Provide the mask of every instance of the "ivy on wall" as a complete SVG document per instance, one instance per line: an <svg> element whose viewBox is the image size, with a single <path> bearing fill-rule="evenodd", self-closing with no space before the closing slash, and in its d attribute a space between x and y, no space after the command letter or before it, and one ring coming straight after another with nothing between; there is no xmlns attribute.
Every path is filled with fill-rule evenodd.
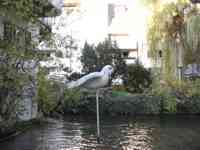
<svg viewBox="0 0 200 150"><path fill-rule="evenodd" d="M31 37L31 33L27 30L30 24L38 24L38 17L41 17L46 10L43 9L48 8L48 0L1 0L0 5L0 15L1 13L0 19L2 19L4 24L3 26L4 30L3 36L0 40L0 100L0 116L4 118L5 116L9 117L7 119L12 116L11 114L15 112L14 110L16 106L13 106L11 112L9 107L18 103L21 98L23 91L23 87L28 84L29 85L34 80L34 76L26 70L25 65L26 62L31 60L36 62L43 58L34 51L36 44L32 41ZM5 108L5 104L9 106Z"/></svg>

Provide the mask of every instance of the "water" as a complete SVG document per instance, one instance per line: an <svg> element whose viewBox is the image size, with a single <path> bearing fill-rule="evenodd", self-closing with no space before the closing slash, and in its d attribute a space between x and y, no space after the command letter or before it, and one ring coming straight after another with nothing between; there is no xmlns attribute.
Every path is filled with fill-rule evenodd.
<svg viewBox="0 0 200 150"><path fill-rule="evenodd" d="M200 150L200 117L196 116L182 116L154 117L141 117L121 118L118 117L112 118L101 119L101 142L99 145L96 141L96 122L95 118L83 117L67 117L62 120L54 120L47 124L34 127L34 128L14 138L4 142L0 142L0 150L94 150L162 150Z"/></svg>

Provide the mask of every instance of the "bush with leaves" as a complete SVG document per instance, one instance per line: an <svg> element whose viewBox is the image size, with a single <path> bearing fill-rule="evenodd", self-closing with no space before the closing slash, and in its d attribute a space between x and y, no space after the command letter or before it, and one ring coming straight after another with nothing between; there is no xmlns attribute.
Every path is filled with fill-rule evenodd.
<svg viewBox="0 0 200 150"><path fill-rule="evenodd" d="M124 85L127 91L133 93L140 93L144 92L145 89L149 88L150 84L151 86L152 81L150 71L149 71L143 67L140 63L137 62L137 63L129 65L128 65L126 74L125 75L123 79L124 81Z"/></svg>
<svg viewBox="0 0 200 150"><path fill-rule="evenodd" d="M151 94L157 96L161 97L161 107L162 113L179 113L192 114L196 114L200 113L200 81L199 79L193 80L178 80L170 81L172 80L159 81L155 79L154 80L151 89Z"/></svg>
<svg viewBox="0 0 200 150"><path fill-rule="evenodd" d="M63 110L65 113L69 112L73 113L77 113L78 112L78 108L81 103L82 95L82 93L77 89L65 89L63 99L64 99L64 103Z"/></svg>
<svg viewBox="0 0 200 150"><path fill-rule="evenodd" d="M165 113L176 113L177 111L177 98L172 92L171 88L168 86L164 86L158 82L154 82L152 86L152 88L153 88L151 92L152 92L151 94L155 96L160 97L160 109L162 114Z"/></svg>
<svg viewBox="0 0 200 150"><path fill-rule="evenodd" d="M45 74L44 70L40 70L40 72L38 74L38 92L37 99L39 104L39 108L41 112L42 111L44 115L49 115L57 109L57 107L61 100L62 96L62 89L61 85L55 82L56 81L47 80Z"/></svg>
<svg viewBox="0 0 200 150"><path fill-rule="evenodd" d="M187 80L177 81L169 82L168 80L168 86L170 86L173 94L176 97L177 101L177 111L181 113L200 113L200 79L197 79L193 80Z"/></svg>

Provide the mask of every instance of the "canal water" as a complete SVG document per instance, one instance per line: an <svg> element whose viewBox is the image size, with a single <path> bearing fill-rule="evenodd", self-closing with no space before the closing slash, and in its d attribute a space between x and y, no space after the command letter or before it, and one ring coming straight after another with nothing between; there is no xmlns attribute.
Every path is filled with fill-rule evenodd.
<svg viewBox="0 0 200 150"><path fill-rule="evenodd" d="M178 116L156 117L145 116L125 118L125 117L101 118L101 140L100 144L97 143L96 138L96 122L95 118L89 117L69 117L59 120L52 120L48 123L44 125L39 125L24 133L16 137L0 143L0 150L200 150L200 117L196 116Z"/></svg>

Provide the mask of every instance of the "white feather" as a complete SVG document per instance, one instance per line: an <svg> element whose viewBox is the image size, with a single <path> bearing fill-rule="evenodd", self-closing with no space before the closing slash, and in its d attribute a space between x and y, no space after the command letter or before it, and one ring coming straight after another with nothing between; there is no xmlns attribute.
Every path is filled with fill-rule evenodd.
<svg viewBox="0 0 200 150"><path fill-rule="evenodd" d="M112 66L108 65L107 65L100 71L102 72L94 72L84 76L76 81L73 81L67 84L67 87L70 88L82 87L90 89L94 89L101 88L107 85L109 81L110 75L112 74L113 70Z"/></svg>

